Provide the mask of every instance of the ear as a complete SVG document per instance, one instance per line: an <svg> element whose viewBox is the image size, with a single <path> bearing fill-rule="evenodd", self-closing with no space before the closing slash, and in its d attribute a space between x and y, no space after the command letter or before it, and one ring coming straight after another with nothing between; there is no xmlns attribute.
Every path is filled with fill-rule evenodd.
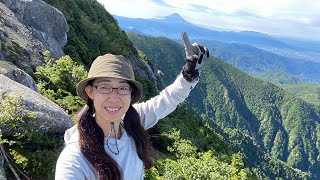
<svg viewBox="0 0 320 180"><path fill-rule="evenodd" d="M86 87L85 85L85 90L86 94L90 97L89 98L93 100L93 87L91 85L87 85Z"/></svg>

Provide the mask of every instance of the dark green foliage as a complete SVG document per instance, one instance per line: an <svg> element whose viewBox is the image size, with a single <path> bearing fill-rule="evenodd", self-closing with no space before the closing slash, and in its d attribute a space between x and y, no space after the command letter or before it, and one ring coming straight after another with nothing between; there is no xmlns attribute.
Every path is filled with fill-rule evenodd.
<svg viewBox="0 0 320 180"><path fill-rule="evenodd" d="M18 66L22 63L19 61L26 61L26 59L29 59L29 52L28 54L27 50L23 49L18 43L14 42L13 41L11 45L6 44L3 42L1 42L0 49L0 53L4 55L5 62L6 61L11 62L16 65Z"/></svg>
<svg viewBox="0 0 320 180"><path fill-rule="evenodd" d="M279 178L291 180L296 179L310 179L310 174L302 172L301 170L292 167L288 165L284 162L277 159L271 156L256 145L248 135L244 135L242 131L235 129L225 129L228 134L228 140L233 148L233 151L239 151L244 153L246 157L245 156L245 161L252 171L261 179L269 179L271 180Z"/></svg>
<svg viewBox="0 0 320 180"><path fill-rule="evenodd" d="M288 84L278 85L283 88L295 96L300 98L306 101L307 102L320 106L320 84L318 83L302 83L298 84Z"/></svg>
<svg viewBox="0 0 320 180"><path fill-rule="evenodd" d="M201 81L193 91L188 99L197 110L198 113L203 113L212 120L209 124L220 129L224 137L233 137L227 138L234 152L242 152L248 165L260 178L267 179L273 179L280 176L284 179L293 179L308 178L309 175L300 171L310 172L310 178L314 179L319 176L319 171L314 170L319 167L319 155L320 149L318 144L320 133L319 121L320 111L318 107L313 106L295 98L282 89L270 83L252 77L242 72L228 64L216 58L211 58L206 60L202 73ZM153 46L151 51L148 45L156 42L160 43L161 38L143 37L130 33L129 38L135 40L134 44L149 57L151 61L157 63L160 59L152 59L152 55L162 51L162 48L169 49L177 44L167 39L165 45ZM170 59L161 59L161 61L175 63ZM163 73L172 72L172 69L165 68ZM180 65L176 64L175 68L178 69ZM235 129L237 133L232 135ZM181 45L179 49L184 49ZM169 55L161 57L169 57Z"/></svg>
<svg viewBox="0 0 320 180"><path fill-rule="evenodd" d="M294 77L291 75L283 71L279 70L275 71L271 71L258 73L252 73L250 74L261 79L271 82L275 84L293 84L304 83L302 82L306 81L301 78Z"/></svg>
<svg viewBox="0 0 320 180"><path fill-rule="evenodd" d="M228 145L226 145L221 136L215 133L215 132L207 123L208 120L203 117L198 116L200 115L195 115L193 110L188 107L187 104L183 103L172 113L165 118L160 121L155 128L157 132L172 132L172 128L177 128L175 129L180 130L180 134L181 138L190 140L198 149L202 151L213 150L213 149L218 152L225 153L230 152ZM166 143L159 143L160 146ZM159 141L155 142L156 143Z"/></svg>
<svg viewBox="0 0 320 180"><path fill-rule="evenodd" d="M15 162L19 167L27 176L32 178L33 179L54 179L54 173L56 161L57 160L60 153L60 151L57 147L54 151L52 147L51 147L47 149L38 149L35 151L25 151L25 150L18 147L13 147L9 150L11 155L15 161ZM52 142L53 137L54 138L58 141L58 137L55 137L53 135L49 137ZM10 175L7 175L9 179L14 179L14 175L8 174ZM62 141L57 142L59 143L55 145L59 145L61 146L63 145ZM32 148L33 144L29 144ZM9 168L6 172L10 172ZM21 174L20 177L24 177Z"/></svg>
<svg viewBox="0 0 320 180"><path fill-rule="evenodd" d="M35 179L54 179L55 162L60 152L60 148L62 145L62 140L53 133L49 132L47 133L43 133L34 128L35 113L28 114L23 111L24 106L21 102L20 97L13 98L7 94L0 104L0 121L1 133L4 129L13 133L10 135L4 136L0 133L0 143L5 145L6 150L9 152L16 168L20 170L30 178ZM14 178L13 174L7 174L8 179L12 179ZM20 178L23 175L18 171ZM11 172L8 168L5 172Z"/></svg>
<svg viewBox="0 0 320 180"><path fill-rule="evenodd" d="M82 62L86 65L91 65L91 63L97 56L109 53L127 56L132 51L132 43L127 38L126 33L120 30L114 18L106 11L102 5L95 0L67 0L63 1L57 0L46 0L44 1L59 9L63 13L67 20L69 27L69 32L67 33L68 41L64 49L65 53L71 56L72 59L79 62Z"/></svg>
<svg viewBox="0 0 320 180"><path fill-rule="evenodd" d="M250 77L223 63L216 58L214 61L209 61L204 70L205 76L205 81L211 84L202 84L212 91L208 92L208 107L213 110L215 119L218 125L224 128L233 128L242 129L244 133L248 135L267 152L271 153L282 160L286 161L291 165L304 171L309 171L311 167L320 165L316 162L316 157L312 154L319 154L319 148L317 148L315 139L320 132L315 131L319 125L319 116L318 109L300 101L287 94L281 89L269 83L256 79ZM281 132L282 139L279 138L275 139L277 134ZM311 172L315 178L318 172ZM284 147L279 147L279 140Z"/></svg>
<svg viewBox="0 0 320 180"><path fill-rule="evenodd" d="M141 100L139 101L144 101L149 99L155 96L157 92L157 90L155 86L151 81L144 79L141 77L137 75L136 75L135 79L141 83L143 88L143 96Z"/></svg>
<svg viewBox="0 0 320 180"><path fill-rule="evenodd" d="M40 66L36 68L35 76L38 87L42 95L46 96L49 99L58 104L70 114L76 112L85 103L76 95L76 84L81 80L87 77L87 73L84 68L84 67L75 62L68 56L63 57L58 60L54 61L54 59L50 57L50 53L48 51L44 52L45 58L45 62L44 66Z"/></svg>
<svg viewBox="0 0 320 180"><path fill-rule="evenodd" d="M215 122L224 129L227 128L234 128L239 129L249 136L265 151L286 162L290 165L303 171L310 171L314 166L319 167L319 163L316 159L320 149L316 146L319 123L319 109L300 100L294 98L278 87L272 84L251 77L241 72L217 59L208 62L204 69L203 76L204 79L200 85L206 87L207 91L207 98L205 99L206 107L211 110L206 112L215 118ZM311 177L315 178L319 175L317 171L311 171ZM249 156L249 161L253 161L252 157ZM193 103L199 103L198 101Z"/></svg>
<svg viewBox="0 0 320 180"><path fill-rule="evenodd" d="M34 113L26 114L28 113L23 112L24 106L21 102L21 96L16 96L18 97L14 98L9 94L4 94L3 98L0 104L0 136L2 135L2 132L6 131L8 135L9 134L13 134L13 136L18 138L23 138L27 137L27 139L29 135L34 135L32 134L26 134L22 133L23 131L27 132L32 131L33 123L33 121L36 117Z"/></svg>
<svg viewBox="0 0 320 180"><path fill-rule="evenodd" d="M164 74L163 79L166 85L168 85L173 82L177 74L181 71L184 64L185 64L184 55L184 50L181 45L170 40L164 37L156 37L158 38L144 36L133 33L127 33L129 39L133 42L135 47L143 52L146 56L152 60L152 64L154 65L156 69L160 69Z"/></svg>
<svg viewBox="0 0 320 180"><path fill-rule="evenodd" d="M173 113L159 122L152 132L152 143L154 148L161 152L167 154L161 156L157 159L155 167L146 173L146 179L256 179L252 172L245 166L241 153L232 154L228 145L224 141L221 135L217 134L214 129L209 126L206 122L206 118L195 115L193 111L184 103L179 106Z"/></svg>

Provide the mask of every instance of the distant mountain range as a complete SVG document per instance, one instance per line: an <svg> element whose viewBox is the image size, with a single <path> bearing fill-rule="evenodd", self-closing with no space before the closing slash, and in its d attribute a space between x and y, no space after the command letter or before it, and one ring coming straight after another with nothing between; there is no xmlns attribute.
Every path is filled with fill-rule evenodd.
<svg viewBox="0 0 320 180"><path fill-rule="evenodd" d="M229 42L247 44L253 44L263 46L268 46L286 48L290 48L290 46L267 35L256 32L250 31L233 32L233 31L225 32L227 31L217 31L204 28L198 26L188 22L181 17L180 15L175 13L165 17L161 18L144 19L138 18L129 18L118 16L114 16L117 20L121 28L126 31L131 31L153 36L164 36L173 39L180 39L180 33L183 31L187 31L191 39L198 39L215 40L225 42Z"/></svg>
<svg viewBox="0 0 320 180"><path fill-rule="evenodd" d="M114 16L123 30L156 37L163 36L177 41L181 43L180 32L187 31L191 40L204 43L210 50L212 54L232 64L236 67L250 74L265 73L282 72L293 78L297 78L301 81L307 81L320 82L320 42L311 42L299 40L285 39L276 38L265 34L251 31L242 31L238 32L228 31L219 31L202 28L183 19L180 15L175 13L165 17L148 19L136 18L130 18Z"/></svg>
<svg viewBox="0 0 320 180"><path fill-rule="evenodd" d="M293 49L295 50L316 52L320 53L320 42L314 41L310 41L298 39L292 39L277 37L273 37L262 33L251 31L241 31L237 32L233 31L219 31L200 27L185 20L184 20L179 14L175 13L161 18L141 19L143 18L130 18L119 16L114 15L115 19L117 20L121 28L126 31L136 32L140 34L155 36L164 36L173 39L180 39L180 33L183 31L188 31L190 39L199 39L214 40L223 42L232 43L249 44L258 47L265 47Z"/></svg>
<svg viewBox="0 0 320 180"><path fill-rule="evenodd" d="M202 40L210 50L211 54L222 59L227 62L244 71L250 74L269 73L282 72L295 79L299 79L299 82L306 81L313 81L320 82L320 63L318 62L310 61L302 59L293 58L282 56L281 55L257 48L253 46L245 44L230 43L226 43L215 41L206 41Z"/></svg>

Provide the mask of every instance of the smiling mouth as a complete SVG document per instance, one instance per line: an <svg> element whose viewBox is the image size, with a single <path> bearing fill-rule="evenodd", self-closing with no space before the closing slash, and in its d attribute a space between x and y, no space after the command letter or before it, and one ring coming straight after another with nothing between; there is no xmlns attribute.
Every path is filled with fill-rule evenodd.
<svg viewBox="0 0 320 180"><path fill-rule="evenodd" d="M105 107L105 109L109 112L116 112L120 110L121 108L122 107L115 108Z"/></svg>

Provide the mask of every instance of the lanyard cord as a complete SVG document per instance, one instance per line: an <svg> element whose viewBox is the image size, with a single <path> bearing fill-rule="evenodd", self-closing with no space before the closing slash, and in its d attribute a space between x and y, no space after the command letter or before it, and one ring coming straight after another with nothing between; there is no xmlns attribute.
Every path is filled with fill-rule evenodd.
<svg viewBox="0 0 320 180"><path fill-rule="evenodd" d="M119 151L117 142L117 138L116 135L117 137L114 125L114 122L112 122L111 125L111 129L107 138L107 146L110 151L111 152L116 155L120 154L119 153ZM109 145L109 142L110 136L112 132L113 131L115 135L115 141L117 152L115 152L112 150L111 149Z"/></svg>

